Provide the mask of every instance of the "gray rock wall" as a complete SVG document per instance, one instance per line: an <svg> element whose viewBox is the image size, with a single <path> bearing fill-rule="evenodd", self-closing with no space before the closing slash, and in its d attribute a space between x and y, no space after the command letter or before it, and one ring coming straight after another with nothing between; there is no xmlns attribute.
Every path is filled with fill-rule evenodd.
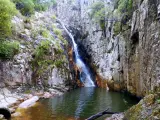
<svg viewBox="0 0 160 120"><path fill-rule="evenodd" d="M36 12L34 16L28 20L30 22L26 23L23 21L25 21L23 17L17 17L15 16L12 21L14 28L14 35L12 39L18 39L20 42L20 52L16 55L14 56L13 60L0 60L0 86L4 88L4 85L11 86L23 84L32 84L34 79L38 80L37 81L37 85L43 83L48 84L52 86L61 84L65 84L66 80L69 80L69 77L71 77L69 69L69 64L67 60L67 56L66 58L63 50L59 55L57 55L55 51L65 46L63 42L59 39L53 29L59 29L61 31L59 28L57 28L58 24L56 22L53 18L54 12L55 14L54 10L52 11L40 13ZM34 58L34 53L37 47L37 46L41 44L41 41L45 41L47 40L51 40L50 48L49 53L50 51L50 56L46 56L45 55L46 59L50 59L50 61L55 61L58 59L56 56L62 57L60 59L64 60L62 67L57 67L49 64L44 68L40 67L40 69L44 69L40 76L36 78L35 71L33 71L33 67L31 63ZM49 37L47 37L42 35L43 30ZM58 46L60 44L63 46Z"/></svg>
<svg viewBox="0 0 160 120"><path fill-rule="evenodd" d="M97 66L97 70L98 74L108 81L108 83L113 89L118 90L125 89L132 93L137 95L142 96L146 95L149 91L156 91L159 86L160 76L160 62L159 64L160 59L159 57L160 51L159 38L160 40L159 32L160 28L159 27L159 19L156 19L159 11L159 1L145 0L143 2L135 1L133 3L134 10L132 18L127 24L131 27L131 29L127 29L120 33L119 35L115 36L113 30L113 25L111 22L105 23L107 24L106 31L106 38L100 28L99 24L97 24L92 20L88 17L89 8L95 0L79 0L78 4L76 0L71 3L63 2L60 0L58 3L58 16L69 26L75 27L80 26L81 30L84 34L89 33L87 37L81 41L85 47L88 53L92 58L92 62ZM71 11L72 7L79 8L79 10L75 10ZM103 0L105 2L111 2Z"/></svg>

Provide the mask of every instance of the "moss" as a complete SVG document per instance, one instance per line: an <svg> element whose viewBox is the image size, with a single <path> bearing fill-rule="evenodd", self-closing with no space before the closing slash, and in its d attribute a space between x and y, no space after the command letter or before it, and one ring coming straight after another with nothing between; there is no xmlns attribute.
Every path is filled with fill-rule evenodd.
<svg viewBox="0 0 160 120"><path fill-rule="evenodd" d="M30 90L27 90L23 93L28 94L32 93L31 92Z"/></svg>
<svg viewBox="0 0 160 120"><path fill-rule="evenodd" d="M105 26L105 20L100 20L100 26L103 31L105 31L106 27Z"/></svg>
<svg viewBox="0 0 160 120"><path fill-rule="evenodd" d="M138 120L140 116L140 114L142 110L142 104L140 103L130 108L125 114L125 119L128 120Z"/></svg>
<svg viewBox="0 0 160 120"><path fill-rule="evenodd" d="M149 95L144 98L144 103L148 106L149 106L155 102L155 96L152 94Z"/></svg>
<svg viewBox="0 0 160 120"><path fill-rule="evenodd" d="M118 35L120 33L121 29L121 23L120 22L116 22L114 25L113 30L115 35Z"/></svg>

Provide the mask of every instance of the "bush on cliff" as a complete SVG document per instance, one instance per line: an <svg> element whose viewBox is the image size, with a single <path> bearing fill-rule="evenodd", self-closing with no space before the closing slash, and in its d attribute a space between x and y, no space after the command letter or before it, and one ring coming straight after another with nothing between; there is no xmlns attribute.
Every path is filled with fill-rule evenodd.
<svg viewBox="0 0 160 120"><path fill-rule="evenodd" d="M21 15L28 16L29 16L34 13L34 8L35 6L32 0L14 0L12 1L16 4L16 8L23 14Z"/></svg>
<svg viewBox="0 0 160 120"><path fill-rule="evenodd" d="M35 5L35 10L38 11L44 11L53 6L56 6L57 2L56 4L56 0L50 0L43 2L39 0L33 0L33 1Z"/></svg>
<svg viewBox="0 0 160 120"><path fill-rule="evenodd" d="M15 41L17 42L2 41L0 43L0 59L12 59L14 55L18 53L19 51L19 46L20 46L19 42Z"/></svg>
<svg viewBox="0 0 160 120"><path fill-rule="evenodd" d="M21 15L27 16L31 16L31 14L32 14L36 11L44 11L51 7L56 5L56 1L54 0L48 0L44 1L38 0L11 0L16 4L16 8L23 14Z"/></svg>
<svg viewBox="0 0 160 120"><path fill-rule="evenodd" d="M15 5L9 0L0 0L0 38L4 38L10 35L11 35L11 21L12 17L16 14L17 11Z"/></svg>

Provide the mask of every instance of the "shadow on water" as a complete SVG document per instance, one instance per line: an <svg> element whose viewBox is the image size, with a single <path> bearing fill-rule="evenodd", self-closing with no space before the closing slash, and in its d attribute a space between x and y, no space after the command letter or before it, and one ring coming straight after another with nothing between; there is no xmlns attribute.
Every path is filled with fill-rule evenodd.
<svg viewBox="0 0 160 120"><path fill-rule="evenodd" d="M110 108L111 111L122 112L127 109L133 105L137 103L136 99L130 98L128 96L121 93L115 92L109 92L105 89L90 87L92 88L82 88L72 91L61 96L57 96L53 98L47 99L42 99L37 106L33 107L30 108L26 110L21 118L22 120L24 116L25 118L24 120L83 120L91 116L92 115L104 110L108 108ZM103 117L96 120L103 120L106 116ZM15 120L20 120L19 118ZM26 116L28 116L28 119L27 118Z"/></svg>

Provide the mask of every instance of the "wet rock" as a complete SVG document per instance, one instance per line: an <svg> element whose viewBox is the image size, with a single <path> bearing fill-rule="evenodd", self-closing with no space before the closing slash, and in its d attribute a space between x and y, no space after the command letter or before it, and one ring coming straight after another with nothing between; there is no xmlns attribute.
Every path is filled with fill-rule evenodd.
<svg viewBox="0 0 160 120"><path fill-rule="evenodd" d="M28 100L29 99L33 97L33 96L34 95L30 94L28 95L27 96Z"/></svg>
<svg viewBox="0 0 160 120"><path fill-rule="evenodd" d="M106 120L123 120L124 118L124 114L122 113L118 114L114 114L110 117L105 119Z"/></svg>
<svg viewBox="0 0 160 120"><path fill-rule="evenodd" d="M12 116L12 117L16 117L21 116L21 113L19 112L15 112L17 113L13 113Z"/></svg>
<svg viewBox="0 0 160 120"><path fill-rule="evenodd" d="M48 98L52 97L52 94L48 93L50 92L45 92L43 96L43 98Z"/></svg>
<svg viewBox="0 0 160 120"><path fill-rule="evenodd" d="M155 101L155 95L151 94L152 95L149 95L145 97L136 105L132 107L128 110L127 110L124 115L125 117L123 118L130 120L130 119L137 120L147 119L151 120L160 119L160 105L156 102Z"/></svg>
<svg viewBox="0 0 160 120"><path fill-rule="evenodd" d="M0 101L1 99L0 103L1 101L0 108L6 107L4 108L7 108L13 104L17 102L17 100L21 97L17 95L10 92L8 89L4 88L0 90Z"/></svg>
<svg viewBox="0 0 160 120"><path fill-rule="evenodd" d="M35 96L21 103L18 107L21 108L27 108L33 106L36 102L37 100L38 102L39 98L38 96Z"/></svg>
<svg viewBox="0 0 160 120"><path fill-rule="evenodd" d="M93 5L95 1L87 2L87 5L81 1L80 4L76 2L68 3L61 0L57 1L57 14L60 19L66 24L71 27L76 28L81 28L80 32L83 36L86 32L88 33L87 37L81 40L82 37L78 37L76 42L80 44L84 47L84 50L88 53L90 57L90 61L96 66L96 70L98 74L107 80L113 80L114 82L120 84L115 86L118 91L122 89L119 88L126 89L131 93L140 96L145 96L151 91L155 90L155 88L159 88L160 86L158 82L160 80L159 75L160 77L160 46L159 42L160 36L159 28L160 24L159 20L160 12L160 3L157 1L154 2L149 0L133 1L134 10L132 16L126 24L128 26L126 30L126 28L117 35L115 35L114 30L114 22L105 22L106 26L105 36L102 31L97 30L101 30L100 25L93 21L86 13L86 10L89 14L88 7ZM72 10L73 6L81 9L78 10ZM111 84L111 89L115 87ZM108 6L110 7L114 10L113 6ZM159 21L155 20L157 15L158 20ZM124 26L125 28L125 25L122 25L122 30ZM111 0L111 4L109 5L113 5ZM104 0L104 5L106 5L105 2Z"/></svg>

